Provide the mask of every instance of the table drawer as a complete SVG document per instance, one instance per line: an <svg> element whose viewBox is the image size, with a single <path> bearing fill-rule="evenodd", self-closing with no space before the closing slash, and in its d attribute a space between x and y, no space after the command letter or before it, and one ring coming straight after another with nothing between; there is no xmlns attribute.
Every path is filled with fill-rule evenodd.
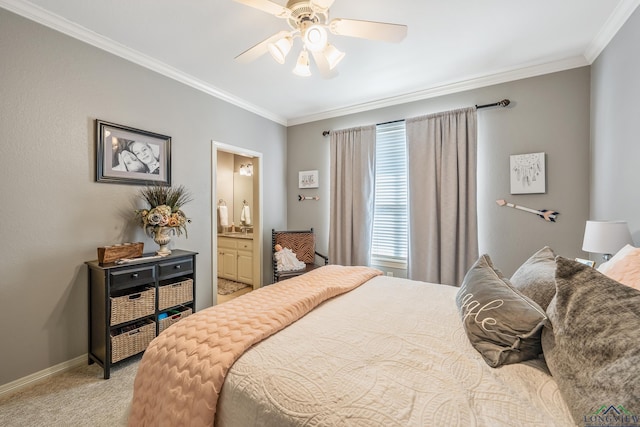
<svg viewBox="0 0 640 427"><path fill-rule="evenodd" d="M185 274L192 273L194 267L192 258L185 258L159 264L159 279L161 280Z"/></svg>
<svg viewBox="0 0 640 427"><path fill-rule="evenodd" d="M154 266L145 266L147 267L142 267L126 269L116 270L110 272L111 290L123 289L142 285L147 283L151 283L155 281L155 270Z"/></svg>
<svg viewBox="0 0 640 427"><path fill-rule="evenodd" d="M252 251L253 249L253 242L248 240L242 240L238 242L237 246L238 250L243 250Z"/></svg>
<svg viewBox="0 0 640 427"><path fill-rule="evenodd" d="M232 238L228 238L218 237L217 241L218 245L218 248L235 249L237 248L237 240L239 239Z"/></svg>

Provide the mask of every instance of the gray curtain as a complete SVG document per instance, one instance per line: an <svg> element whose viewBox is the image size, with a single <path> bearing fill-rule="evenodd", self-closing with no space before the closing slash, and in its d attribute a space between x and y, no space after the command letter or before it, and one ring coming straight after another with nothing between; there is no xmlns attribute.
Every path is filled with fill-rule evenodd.
<svg viewBox="0 0 640 427"><path fill-rule="evenodd" d="M409 232L408 278L416 280L454 285L460 285L466 272L478 256L476 181L477 112L473 107L409 119L406 121L408 152Z"/></svg>
<svg viewBox="0 0 640 427"><path fill-rule="evenodd" d="M330 171L330 221L329 244L329 259L332 264L349 265L369 265L372 236L375 176L375 126L364 127L334 131L331 133L330 150L331 154Z"/></svg>

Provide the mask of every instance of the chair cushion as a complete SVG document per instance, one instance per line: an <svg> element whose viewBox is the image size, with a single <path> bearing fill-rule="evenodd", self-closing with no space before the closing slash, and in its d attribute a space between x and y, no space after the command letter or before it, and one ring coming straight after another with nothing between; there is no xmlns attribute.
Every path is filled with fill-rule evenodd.
<svg viewBox="0 0 640 427"><path fill-rule="evenodd" d="M276 272L276 278L279 280L283 280L301 275L308 272L320 267L320 266L313 264L306 264L306 268L301 270L295 271L286 271Z"/></svg>
<svg viewBox="0 0 640 427"><path fill-rule="evenodd" d="M293 233L285 232L275 234L275 243L280 245L284 248L289 248L294 252L299 260L307 264L313 264L315 261L315 234L308 232Z"/></svg>

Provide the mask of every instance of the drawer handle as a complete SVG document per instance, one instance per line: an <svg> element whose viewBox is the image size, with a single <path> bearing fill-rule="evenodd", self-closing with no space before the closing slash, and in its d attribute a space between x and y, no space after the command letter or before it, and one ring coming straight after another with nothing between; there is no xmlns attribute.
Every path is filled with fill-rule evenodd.
<svg viewBox="0 0 640 427"><path fill-rule="evenodd" d="M180 266L179 264L174 267L176 269L181 269L181 264Z"/></svg>
<svg viewBox="0 0 640 427"><path fill-rule="evenodd" d="M139 273L132 273L131 276L133 278L137 278L139 277Z"/></svg>
<svg viewBox="0 0 640 427"><path fill-rule="evenodd" d="M129 295L128 299L133 300L133 299L137 299L141 297L141 293L139 293L135 294Z"/></svg>

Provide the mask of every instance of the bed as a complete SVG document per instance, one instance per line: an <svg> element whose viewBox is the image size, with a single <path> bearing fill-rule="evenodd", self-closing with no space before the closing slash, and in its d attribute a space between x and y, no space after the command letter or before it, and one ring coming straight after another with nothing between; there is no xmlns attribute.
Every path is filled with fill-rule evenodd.
<svg viewBox="0 0 640 427"><path fill-rule="evenodd" d="M528 336L497 351L479 338L467 323L478 319L479 309L464 296L472 291L479 298L471 283L487 287L486 281L499 280L516 288L494 268L488 256L482 256L467 275L471 278L460 288L384 276L377 270L364 267L326 266L299 277L268 286L221 305L202 310L165 330L146 350L136 378L128 425L214 425L222 427L275 426L558 426L584 425L596 412L583 413L582 403L575 404L572 391L583 392L583 385L570 382L580 376L564 365L566 357L559 331L547 347L554 363L540 356L545 331L553 320L559 326L564 320L555 316L555 292L544 310L525 296L525 304L535 306L542 320L509 313L532 324L537 345L527 346ZM531 281L548 282L551 259L556 276L555 255L546 247L543 256L536 252L511 279L529 294L540 293L540 286L531 289ZM608 391L609 400L593 401L590 405L618 405L634 416L640 396L637 386L628 386L618 394ZM586 274L604 275L591 268L565 259L572 276ZM639 383L637 362L625 379ZM549 368L565 370L569 379L551 373ZM519 360L528 351L535 356ZM581 323L574 315L571 321ZM635 309L630 314L640 317Z"/></svg>

